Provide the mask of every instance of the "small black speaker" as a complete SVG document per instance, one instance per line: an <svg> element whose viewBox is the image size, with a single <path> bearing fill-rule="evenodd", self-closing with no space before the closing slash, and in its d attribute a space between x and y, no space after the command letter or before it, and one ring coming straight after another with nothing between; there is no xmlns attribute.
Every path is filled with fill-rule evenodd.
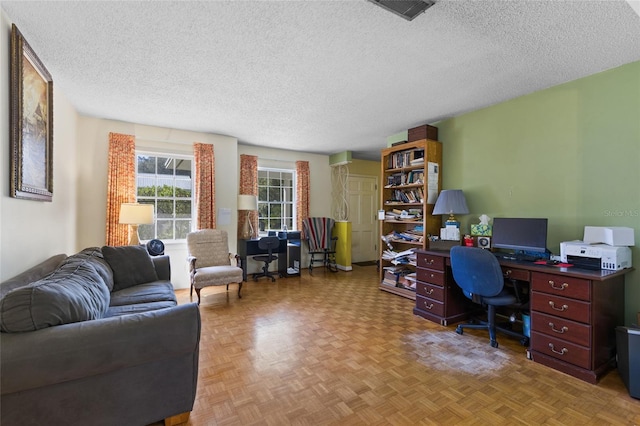
<svg viewBox="0 0 640 426"><path fill-rule="evenodd" d="M482 236L478 236L477 239L477 246L484 249L487 249L491 247L490 241L490 237Z"/></svg>

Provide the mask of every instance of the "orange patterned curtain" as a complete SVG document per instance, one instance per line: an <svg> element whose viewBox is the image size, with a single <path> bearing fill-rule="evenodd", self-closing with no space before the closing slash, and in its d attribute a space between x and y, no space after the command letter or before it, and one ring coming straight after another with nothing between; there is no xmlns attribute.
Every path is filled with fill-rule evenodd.
<svg viewBox="0 0 640 426"><path fill-rule="evenodd" d="M216 229L215 197L215 165L214 148L212 144L194 143L195 182L196 212L197 210L197 229Z"/></svg>
<svg viewBox="0 0 640 426"><path fill-rule="evenodd" d="M303 220L309 216L309 188L310 182L309 161L296 161L296 177L297 181L296 190L296 224L297 230L302 231L303 229Z"/></svg>
<svg viewBox="0 0 640 426"><path fill-rule="evenodd" d="M129 225L119 224L119 214L121 204L135 202L135 166L136 162L135 151L135 136L115 133L109 133L108 174L106 229L106 245L115 246L127 245L129 241Z"/></svg>
<svg viewBox="0 0 640 426"><path fill-rule="evenodd" d="M239 195L258 195L258 157L256 156L242 154L240 157L240 182ZM255 212L250 212L249 217L254 230L258 230L258 212L254 211ZM246 218L245 214L240 214L238 217L238 238L240 238L241 231L243 228Z"/></svg>

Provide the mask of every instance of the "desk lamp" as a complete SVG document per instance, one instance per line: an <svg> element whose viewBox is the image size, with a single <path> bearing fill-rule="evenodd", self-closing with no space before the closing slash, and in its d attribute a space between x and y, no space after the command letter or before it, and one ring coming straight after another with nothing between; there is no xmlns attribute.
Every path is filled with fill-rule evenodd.
<svg viewBox="0 0 640 426"><path fill-rule="evenodd" d="M242 194L238 195L237 206L238 211L246 211L246 219L242 229L241 238L247 240L253 238L254 230L249 216L250 216L251 211L258 211L258 203L257 196L251 195Z"/></svg>
<svg viewBox="0 0 640 426"><path fill-rule="evenodd" d="M453 214L468 214L469 212L464 195L462 190L442 190L439 195L433 210L433 215L439 215L448 214L449 216L445 223L445 229L452 227L459 228L460 224ZM459 239L459 229L458 231L458 238L446 238L449 239Z"/></svg>
<svg viewBox="0 0 640 426"><path fill-rule="evenodd" d="M126 203L122 203L120 208L119 219L119 224L126 224L131 226L129 245L138 245L140 244L138 232L138 226L141 224L152 224L154 219L154 204Z"/></svg>

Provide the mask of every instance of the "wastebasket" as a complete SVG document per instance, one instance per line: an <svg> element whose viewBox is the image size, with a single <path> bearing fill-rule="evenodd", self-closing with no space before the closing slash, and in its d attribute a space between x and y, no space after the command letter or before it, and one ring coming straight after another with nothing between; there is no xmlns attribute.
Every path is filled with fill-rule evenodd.
<svg viewBox="0 0 640 426"><path fill-rule="evenodd" d="M628 327L616 326L617 352L617 361L619 373L631 397L640 399L640 327Z"/></svg>

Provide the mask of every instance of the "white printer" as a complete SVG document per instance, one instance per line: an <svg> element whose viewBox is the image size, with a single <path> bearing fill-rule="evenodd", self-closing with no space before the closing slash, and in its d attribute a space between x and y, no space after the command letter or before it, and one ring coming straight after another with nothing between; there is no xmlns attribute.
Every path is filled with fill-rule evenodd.
<svg viewBox="0 0 640 426"><path fill-rule="evenodd" d="M582 268L591 269L621 270L632 266L631 251L629 247L611 246L604 244L595 244L577 240L560 243L560 254L562 262L569 263Z"/></svg>
<svg viewBox="0 0 640 426"><path fill-rule="evenodd" d="M582 241L569 241L560 243L560 254L562 262L570 263L582 268L593 269L618 270L632 267L632 261L631 250L628 246L634 246L634 232L633 228L616 227L593 227L585 226L584 236Z"/></svg>

